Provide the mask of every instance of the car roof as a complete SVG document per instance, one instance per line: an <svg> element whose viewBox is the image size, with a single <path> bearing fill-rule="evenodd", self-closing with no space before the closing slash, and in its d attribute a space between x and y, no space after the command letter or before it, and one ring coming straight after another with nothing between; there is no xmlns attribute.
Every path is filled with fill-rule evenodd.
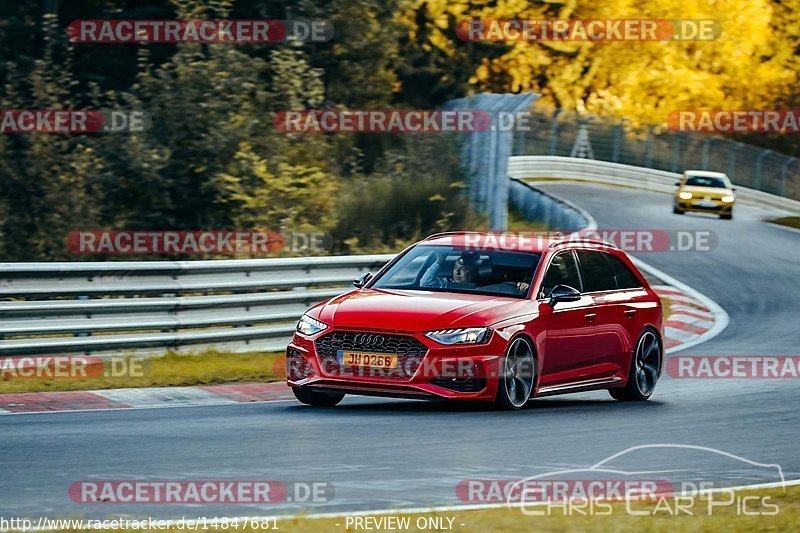
<svg viewBox="0 0 800 533"><path fill-rule="evenodd" d="M720 172L707 171L699 170L685 170L683 174L690 174L695 176L704 177L718 177L727 179L728 177L726 173Z"/></svg>
<svg viewBox="0 0 800 533"><path fill-rule="evenodd" d="M600 247L615 250L615 246L603 241L590 239L571 240L557 232L534 231L504 232L469 231L454 231L431 235L417 244L464 247L478 250L517 251L521 252L540 253L552 248L564 249L577 248L584 244L590 244L593 248Z"/></svg>

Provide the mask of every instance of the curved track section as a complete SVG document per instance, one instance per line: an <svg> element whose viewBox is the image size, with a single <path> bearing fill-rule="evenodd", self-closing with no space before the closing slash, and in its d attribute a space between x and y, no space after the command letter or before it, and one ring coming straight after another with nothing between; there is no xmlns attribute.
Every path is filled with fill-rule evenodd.
<svg viewBox="0 0 800 533"><path fill-rule="evenodd" d="M71 516L104 517L120 513L169 518L198 515L236 516L279 513L348 511L460 504L455 488L461 480L480 478L519 479L557 470L590 466L631 446L670 443L714 448L759 462L780 464L787 479L800 478L798 406L800 391L797 380L683 380L664 378L649 403L617 404L604 391L537 400L525 411L506 413L410 401L349 398L334 410L307 408L292 401L189 408L23 415L0 418L3 459L0 509L13 516ZM690 354L796 354L800 345L800 333L796 327L800 298L800 234L782 231L761 221L769 212L740 205L732 222L696 215L672 216L669 195L628 189L585 185L559 184L542 187L585 208L603 229L701 229L715 231L720 241L714 252L640 254L640 258L704 293L727 310L731 323L718 337L689 349ZM335 497L327 504L310 507L289 503L271 506L219 505L199 509L175 505L79 505L71 502L66 492L71 482L88 479L251 479L327 481L335 485ZM727 485L776 481L739 464L717 464L709 454L696 458L691 467L703 470L708 478ZM649 455L635 467L655 469L671 467L672 459Z"/></svg>

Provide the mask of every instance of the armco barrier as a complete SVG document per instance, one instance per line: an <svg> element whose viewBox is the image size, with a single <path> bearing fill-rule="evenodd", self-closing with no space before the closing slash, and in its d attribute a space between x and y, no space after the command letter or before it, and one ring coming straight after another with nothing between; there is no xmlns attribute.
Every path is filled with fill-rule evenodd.
<svg viewBox="0 0 800 533"><path fill-rule="evenodd" d="M100 355L115 353L161 353L166 349L179 350L197 345L236 350L281 350L287 344L297 319L308 306L341 293L359 273L377 270L394 256L381 255L210 261L150 262L0 263L0 314L0 356L32 354L79 353ZM663 171L592 160L550 156L516 156L509 160L510 202L527 218L544 221L552 228L571 232L593 222L580 208L517 180L525 178L565 178L632 186L671 193L678 175ZM800 214L800 202L745 188L738 188L739 200Z"/></svg>
<svg viewBox="0 0 800 533"><path fill-rule="evenodd" d="M597 160L556 156L515 156L510 158L508 168L510 177L514 179L535 178L549 178L578 180L629 186L663 192L673 193L675 189L675 182L682 174ZM800 215L800 201L785 198L734 184L738 202L776 209Z"/></svg>
<svg viewBox="0 0 800 533"><path fill-rule="evenodd" d="M510 205L527 220L534 221L544 224L548 229L555 229L565 232L570 232L588 229L596 229L594 220L581 208L565 200L556 197L527 183L517 180L510 180Z"/></svg>
<svg viewBox="0 0 800 533"><path fill-rule="evenodd" d="M125 352L154 353L196 345L238 350L282 350L291 336L296 320L310 305L344 292L355 276L366 271L375 271L394 256L390 255L367 255L300 258L171 262L165 261L149 262L10 263L0 265L0 308L0 356L73 352L99 355Z"/></svg>

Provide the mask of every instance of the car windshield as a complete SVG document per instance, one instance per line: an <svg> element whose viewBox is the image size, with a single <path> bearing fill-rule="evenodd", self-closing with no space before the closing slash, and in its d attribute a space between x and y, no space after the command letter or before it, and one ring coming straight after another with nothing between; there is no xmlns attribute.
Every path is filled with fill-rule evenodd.
<svg viewBox="0 0 800 533"><path fill-rule="evenodd" d="M491 250L472 251L457 247L424 245L420 245L411 249L388 270L377 279L371 288L390 289L423 290L441 292L469 293L522 298L527 296L540 255L535 253Z"/></svg>
<svg viewBox="0 0 800 533"><path fill-rule="evenodd" d="M686 185L689 186L709 187L716 188L727 188L725 181L721 178L717 177L699 176L688 176L686 181Z"/></svg>

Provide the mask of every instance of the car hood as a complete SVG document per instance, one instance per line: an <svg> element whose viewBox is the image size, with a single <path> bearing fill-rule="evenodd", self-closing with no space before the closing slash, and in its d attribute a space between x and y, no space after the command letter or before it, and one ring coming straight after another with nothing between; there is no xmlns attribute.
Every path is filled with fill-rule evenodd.
<svg viewBox="0 0 800 533"><path fill-rule="evenodd" d="M417 290L391 290L361 289L333 298L313 308L308 314L327 324L339 328L358 328L418 332L459 327L488 326L501 320L532 313L536 308L536 304L526 299Z"/></svg>
<svg viewBox="0 0 800 533"><path fill-rule="evenodd" d="M684 186L681 190L689 192L693 194L702 195L717 198L727 195L733 195L733 193L730 189L726 189L714 187L690 186Z"/></svg>

